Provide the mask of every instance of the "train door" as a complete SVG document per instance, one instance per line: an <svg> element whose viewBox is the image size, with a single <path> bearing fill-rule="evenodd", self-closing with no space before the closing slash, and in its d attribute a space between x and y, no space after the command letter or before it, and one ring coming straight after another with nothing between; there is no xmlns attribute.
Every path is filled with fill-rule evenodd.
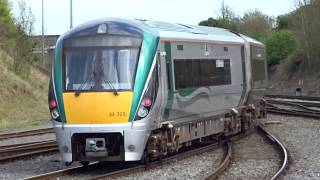
<svg viewBox="0 0 320 180"><path fill-rule="evenodd" d="M166 99L163 101L167 102L165 103L165 107L163 117L164 120L168 120L170 115L170 111L172 110L173 98L174 98L173 83L173 74L172 67L171 48L171 43L167 41L162 44L163 48L163 51L161 52L165 53L161 56L161 63L164 70L162 76L165 82L163 84L165 88L166 93Z"/></svg>
<svg viewBox="0 0 320 180"><path fill-rule="evenodd" d="M263 46L259 46L251 44L250 49L251 64L252 74L252 86L253 96L255 96L259 97L263 96L266 89L267 83L267 71L266 54L265 49Z"/></svg>

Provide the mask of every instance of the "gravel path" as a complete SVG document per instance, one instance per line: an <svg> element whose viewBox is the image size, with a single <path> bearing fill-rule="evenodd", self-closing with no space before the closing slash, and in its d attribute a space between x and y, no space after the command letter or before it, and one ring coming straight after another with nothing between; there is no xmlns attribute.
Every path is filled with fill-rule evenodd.
<svg viewBox="0 0 320 180"><path fill-rule="evenodd" d="M205 153L185 159L178 161L173 162L147 171L134 174L124 177L120 177L117 179L135 179L139 180L144 179L162 179L175 180L182 179L180 180L195 179L201 179L205 178L206 174L216 169L220 164L222 160L224 151L221 146L220 148L213 150L215 151Z"/></svg>
<svg viewBox="0 0 320 180"><path fill-rule="evenodd" d="M233 157L230 167L218 178L222 180L229 179L270 179L274 173L278 170L279 166L279 162L280 158L276 150L263 138L259 135L256 132L242 139L233 143Z"/></svg>
<svg viewBox="0 0 320 180"><path fill-rule="evenodd" d="M319 143L320 135L320 120L310 119L311 118L296 117L273 115L268 115L268 121L280 121L280 124L273 124L267 125L268 130L278 136L282 142L286 145L290 155L289 169L288 169L284 179L320 179L320 141Z"/></svg>

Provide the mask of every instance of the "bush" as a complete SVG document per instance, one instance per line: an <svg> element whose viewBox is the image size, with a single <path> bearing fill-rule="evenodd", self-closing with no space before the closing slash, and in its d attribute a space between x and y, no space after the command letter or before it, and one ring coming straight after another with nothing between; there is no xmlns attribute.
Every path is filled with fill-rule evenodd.
<svg viewBox="0 0 320 180"><path fill-rule="evenodd" d="M297 42L293 34L289 31L285 30L282 30L278 31L274 31L266 38L266 42L265 42L267 51L267 55L268 65L277 64L282 60L285 59L291 54L296 51L297 47Z"/></svg>

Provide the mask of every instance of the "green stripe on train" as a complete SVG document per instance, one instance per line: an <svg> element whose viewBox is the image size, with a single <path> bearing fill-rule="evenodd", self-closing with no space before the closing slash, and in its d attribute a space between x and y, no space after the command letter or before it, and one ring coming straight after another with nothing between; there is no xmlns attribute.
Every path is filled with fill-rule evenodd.
<svg viewBox="0 0 320 180"><path fill-rule="evenodd" d="M139 104L147 78L151 68L152 63L154 59L159 41L159 40L158 36L151 32L145 31L144 34L144 38L142 44L140 55L137 67L135 81L133 96L133 99L130 113L129 120L130 121L132 122L134 120L136 111L137 111Z"/></svg>
<svg viewBox="0 0 320 180"><path fill-rule="evenodd" d="M173 98L173 81L172 72L173 74L172 67L171 50L171 46L170 42L165 42L165 49L166 55L165 57L166 61L168 85L168 96L166 105L163 117L164 119L168 119L170 114L171 108L172 110Z"/></svg>
<svg viewBox="0 0 320 180"><path fill-rule="evenodd" d="M63 96L63 86L62 81L63 83L62 76L62 47L63 42L62 38L59 38L56 44L55 52L54 65L54 80L55 88L58 104L59 111L61 120L62 122L66 123L66 118L64 109Z"/></svg>

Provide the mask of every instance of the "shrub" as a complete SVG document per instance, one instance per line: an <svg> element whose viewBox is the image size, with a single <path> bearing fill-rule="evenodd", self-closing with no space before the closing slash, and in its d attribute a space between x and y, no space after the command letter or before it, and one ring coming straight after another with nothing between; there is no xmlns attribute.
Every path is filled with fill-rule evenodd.
<svg viewBox="0 0 320 180"><path fill-rule="evenodd" d="M266 43L265 41L267 52L267 57L268 63L269 65L276 64L277 64L282 60L286 58L295 51L296 51L297 47L297 42L293 34L289 31L285 30L282 30L278 31L273 31L266 39Z"/></svg>

